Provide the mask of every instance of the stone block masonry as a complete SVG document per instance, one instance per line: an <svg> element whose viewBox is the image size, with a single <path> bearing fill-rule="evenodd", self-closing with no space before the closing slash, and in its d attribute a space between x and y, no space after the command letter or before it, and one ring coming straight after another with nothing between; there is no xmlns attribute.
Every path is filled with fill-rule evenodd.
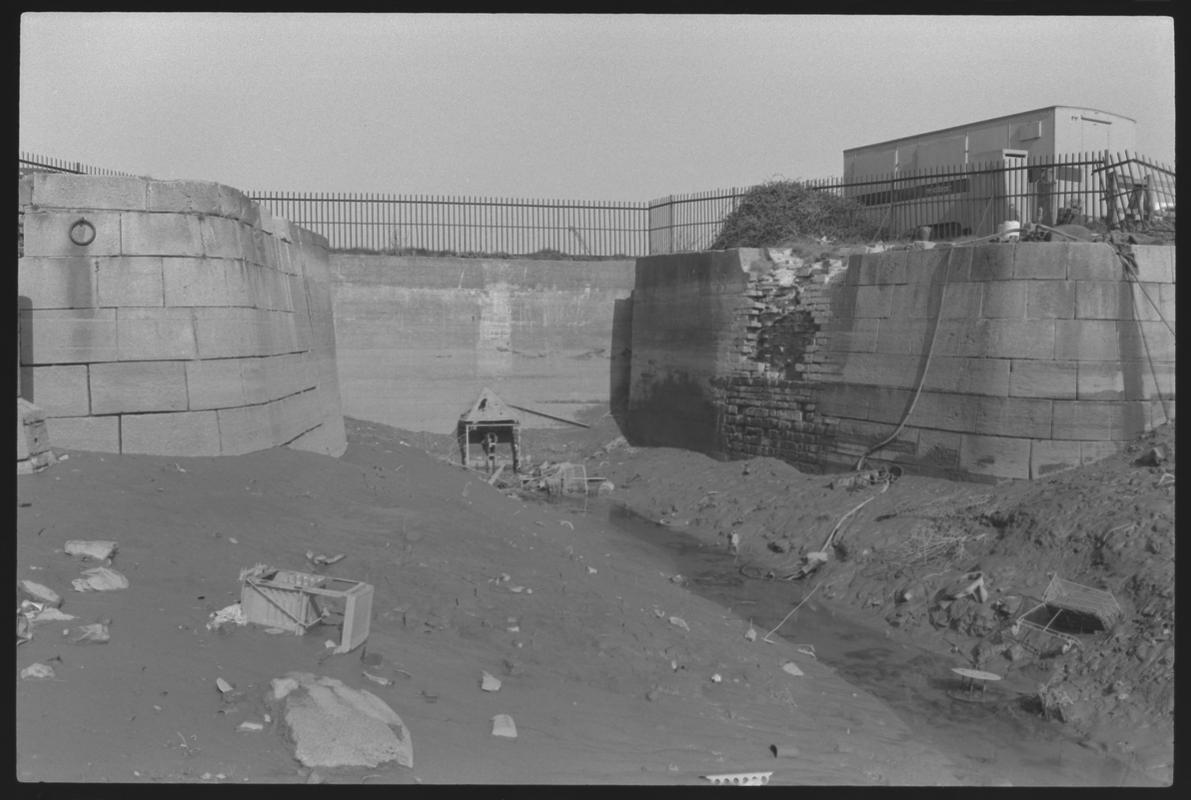
<svg viewBox="0 0 1191 800"><path fill-rule="evenodd" d="M691 447L731 457L773 456L813 470L852 469L863 454L871 465L898 464L908 471L971 479L1037 478L1107 455L1144 430L1174 417L1175 401L1174 290L1175 248L1135 245L1141 288L1129 281L1113 248L1106 244L1054 242L906 249L853 255L848 262L805 264L783 251L733 251L640 259L633 299L633 359L630 419L650 432L640 443ZM655 424L669 414L670 428Z"/></svg>
<svg viewBox="0 0 1191 800"><path fill-rule="evenodd" d="M21 247L18 265L22 394L45 408L47 425L57 448L171 455L238 454L285 444L338 456L346 446L337 376L326 242L322 237L273 217L237 190L212 183L36 173L20 180ZM70 234L82 218L94 228L93 240Z"/></svg>

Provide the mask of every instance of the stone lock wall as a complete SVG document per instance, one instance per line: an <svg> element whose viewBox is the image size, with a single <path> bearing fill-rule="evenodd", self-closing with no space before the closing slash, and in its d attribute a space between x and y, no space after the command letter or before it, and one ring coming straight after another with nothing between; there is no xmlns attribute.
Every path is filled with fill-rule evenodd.
<svg viewBox="0 0 1191 800"><path fill-rule="evenodd" d="M449 434L485 385L509 402L571 419L588 407L612 404L614 398L628 389L621 375L616 307L630 296L635 262L631 259L590 261L335 254L331 257L337 354L346 415L408 429ZM549 427L562 424L530 413L519 412L524 428Z"/></svg>
<svg viewBox="0 0 1191 800"><path fill-rule="evenodd" d="M685 426L702 426L699 432L654 428L651 443L693 447L728 456L768 455L818 469L852 469L860 456L892 434L912 405L912 411L895 439L869 456L869 464L901 463L923 473L982 479L1035 477L1100 458L1142 432L1175 416L1174 247L1134 246L1139 282L1127 279L1120 259L1110 245L1087 243L1020 243L863 254L841 263L786 266L755 250L641 259L634 299L633 382L629 416L645 427L671 413L669 397L655 390L670 380L692 380L706 409L701 417L683 416ZM736 260L739 274L729 277L712 266L712 258ZM668 319L657 323L640 312L668 302ZM638 368L639 341L653 370L644 376ZM687 366L693 356L702 366L696 374ZM678 403L672 413L682 415L687 405Z"/></svg>
<svg viewBox="0 0 1191 800"><path fill-rule="evenodd" d="M18 267L21 394L44 410L54 447L112 452L199 456L241 454L283 444L337 456L346 448L338 385L327 247L323 237L274 217L234 189L213 183L36 173L19 181L21 250Z"/></svg>

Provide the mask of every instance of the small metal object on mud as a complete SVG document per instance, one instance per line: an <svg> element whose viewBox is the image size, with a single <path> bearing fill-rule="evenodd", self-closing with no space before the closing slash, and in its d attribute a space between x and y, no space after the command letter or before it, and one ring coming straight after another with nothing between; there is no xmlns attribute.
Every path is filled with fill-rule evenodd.
<svg viewBox="0 0 1191 800"><path fill-rule="evenodd" d="M705 775L700 777L716 785L731 785L754 786L767 785L774 772L766 772L738 773L731 774Z"/></svg>

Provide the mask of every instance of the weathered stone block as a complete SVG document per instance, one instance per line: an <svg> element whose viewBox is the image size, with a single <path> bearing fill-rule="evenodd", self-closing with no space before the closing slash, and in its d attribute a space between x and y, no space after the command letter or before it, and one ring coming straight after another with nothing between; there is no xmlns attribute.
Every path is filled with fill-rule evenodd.
<svg viewBox="0 0 1191 800"><path fill-rule="evenodd" d="M1146 424L1146 401L1065 401L1055 400L1054 404L1052 438L1056 440L1083 440L1122 441L1132 439L1144 431Z"/></svg>
<svg viewBox="0 0 1191 800"><path fill-rule="evenodd" d="M1026 358L1049 359L1053 357L1054 337L1053 320L1009 320L976 318L960 320L941 320L936 337L934 354L945 356L956 356L1002 358Z"/></svg>
<svg viewBox="0 0 1191 800"><path fill-rule="evenodd" d="M1009 395L1010 359L933 356L925 377L924 390L1004 397Z"/></svg>
<svg viewBox="0 0 1191 800"><path fill-rule="evenodd" d="M1078 400L1124 400L1125 385L1121 362L1078 362Z"/></svg>
<svg viewBox="0 0 1191 800"><path fill-rule="evenodd" d="M981 411L981 398L960 394L924 391L919 396L913 412L907 421L907 425L924 425L936 430L962 432L970 432L975 430L978 415ZM899 415L895 421L901 420Z"/></svg>
<svg viewBox="0 0 1191 800"><path fill-rule="evenodd" d="M234 301L227 276L229 266L236 263L217 258L166 258L162 260L165 298L166 305L173 307L206 306L230 306L242 304Z"/></svg>
<svg viewBox="0 0 1191 800"><path fill-rule="evenodd" d="M1117 323L1110 320L1055 320L1054 359L1063 360L1111 361L1121 358L1118 343Z"/></svg>
<svg viewBox="0 0 1191 800"><path fill-rule="evenodd" d="M1132 318L1147 321L1160 321L1164 317L1173 324L1174 318L1174 309L1172 304L1168 307L1164 307L1164 302L1167 298L1163 294L1164 288L1169 290L1169 297L1173 299L1174 284L1164 284L1150 283L1136 284L1131 282L1126 286L1132 297L1131 303L1133 307L1134 314Z"/></svg>
<svg viewBox="0 0 1191 800"><path fill-rule="evenodd" d="M1080 466L1096 462L1114 455L1122 451L1126 445L1124 442L1104 441L1086 441L1080 443Z"/></svg>
<svg viewBox="0 0 1191 800"><path fill-rule="evenodd" d="M1051 434L1052 420L1052 401L1048 399L1009 397L977 397L977 411L975 417L974 433L1014 437L1037 438L1049 438Z"/></svg>
<svg viewBox="0 0 1191 800"><path fill-rule="evenodd" d="M907 251L887 251L880 253L858 255L857 283L862 286L880 284L898 284L905 283L907 279Z"/></svg>
<svg viewBox="0 0 1191 800"><path fill-rule="evenodd" d="M46 422L55 447L63 449L115 453L120 453L120 424L118 416L83 416L79 417L54 417Z"/></svg>
<svg viewBox="0 0 1191 800"><path fill-rule="evenodd" d="M171 180L159 181L155 180L148 183L147 187L148 211L183 213L203 215L219 215L225 212L222 206L222 193L218 184L208 182L185 180Z"/></svg>
<svg viewBox="0 0 1191 800"><path fill-rule="evenodd" d="M1155 362L1173 362L1175 358L1175 336L1162 322L1128 321L1118 321L1116 325L1120 349L1120 357L1124 360L1151 360Z"/></svg>
<svg viewBox="0 0 1191 800"><path fill-rule="evenodd" d="M122 452L161 455L196 456L214 456L220 453L220 439L216 411L190 411L177 413L127 414L121 416L122 440Z"/></svg>
<svg viewBox="0 0 1191 800"><path fill-rule="evenodd" d="M929 342L931 322L927 320L907 321L892 318L880 320L876 340L876 352L881 353L918 355L926 352Z"/></svg>
<svg viewBox="0 0 1191 800"><path fill-rule="evenodd" d="M955 432L940 431L928 428L921 428L919 434L917 456L926 466L942 469L953 469L959 467L962 435Z"/></svg>
<svg viewBox="0 0 1191 800"><path fill-rule="evenodd" d="M867 395L867 418L872 421L896 425L903 417L912 400L912 390L903 388L874 386L856 389ZM835 415L830 409L823 409L822 416L828 416Z"/></svg>
<svg viewBox="0 0 1191 800"><path fill-rule="evenodd" d="M1076 319L1106 319L1129 320L1134 318L1133 287L1123 280L1115 281L1076 281Z"/></svg>
<svg viewBox="0 0 1191 800"><path fill-rule="evenodd" d="M1034 440L1031 445L1030 470L1030 479L1037 479L1081 465L1081 444L1077 442Z"/></svg>
<svg viewBox="0 0 1191 800"><path fill-rule="evenodd" d="M1070 319L1074 317L1075 282L1061 280L1051 281L1031 281L1027 283L1026 315L1027 319Z"/></svg>
<svg viewBox="0 0 1191 800"><path fill-rule="evenodd" d="M857 318L889 318L890 313L894 287L885 285L859 285L856 290L856 299L854 314Z"/></svg>
<svg viewBox="0 0 1191 800"><path fill-rule="evenodd" d="M197 353L194 314L187 308L121 308L116 311L119 361L169 360L194 358Z"/></svg>
<svg viewBox="0 0 1191 800"><path fill-rule="evenodd" d="M87 366L82 364L74 365L35 367L29 373L30 377L22 381L22 393L40 407L48 417L69 416L84 416L90 413L88 387Z"/></svg>
<svg viewBox="0 0 1191 800"><path fill-rule="evenodd" d="M1003 319L1025 319L1027 288L1033 282L1013 281L1011 282L988 282L983 285L983 299L980 315L986 318Z"/></svg>
<svg viewBox="0 0 1191 800"><path fill-rule="evenodd" d="M33 188L33 203L42 208L57 208L87 210L144 210L146 206L146 181L136 177L81 175L58 173L35 173Z"/></svg>
<svg viewBox="0 0 1191 800"><path fill-rule="evenodd" d="M1013 277L1018 280L1065 280L1067 276L1067 264L1070 257L1070 252L1066 242L1021 242L1016 245L1014 257Z"/></svg>
<svg viewBox="0 0 1191 800"><path fill-rule="evenodd" d="M56 258L27 256L18 259L18 294L30 299L31 308L39 309L92 308L97 306L95 265L96 259L81 257Z"/></svg>
<svg viewBox="0 0 1191 800"><path fill-rule="evenodd" d="M1078 362L1072 361L1042 360L1012 360L1009 378L1009 395L1015 397L1065 399L1075 399L1078 395Z"/></svg>
<svg viewBox="0 0 1191 800"><path fill-rule="evenodd" d="M1103 243L1069 242L1064 245L1068 251L1067 279L1077 281L1118 281L1124 276L1123 267L1113 248Z"/></svg>
<svg viewBox="0 0 1191 800"><path fill-rule="evenodd" d="M961 443L960 467L973 475L982 475L995 478L1005 478L1026 479L1030 478L1031 454L1030 439L976 435L963 435Z"/></svg>
<svg viewBox="0 0 1191 800"><path fill-rule="evenodd" d="M237 220L220 217L202 217L199 225L204 253L210 258L230 259L243 258L251 255L253 249L246 245L246 241L251 241L253 231L245 227Z"/></svg>
<svg viewBox="0 0 1191 800"><path fill-rule="evenodd" d="M160 307L164 305L164 296L161 257L109 257L96 259L99 305L106 307L139 306Z"/></svg>
<svg viewBox="0 0 1191 800"><path fill-rule="evenodd" d="M965 248L971 250L971 258L966 275L956 278L961 280L976 281L1004 281L1012 279L1015 253L1015 244L994 243Z"/></svg>
<svg viewBox="0 0 1191 800"><path fill-rule="evenodd" d="M187 409L187 393L185 369L182 362L157 361L153 362L124 362L91 364L89 380L92 414L107 414L160 411L183 411Z"/></svg>
<svg viewBox="0 0 1191 800"><path fill-rule="evenodd" d="M40 310L21 309L21 364L36 365L109 361L117 359L117 328L116 311L112 309Z"/></svg>
<svg viewBox="0 0 1191 800"><path fill-rule="evenodd" d="M214 360L199 360L186 362L186 384L189 410L201 410L227 408L245 405L248 401L245 396L242 375L243 359L218 359Z"/></svg>
<svg viewBox="0 0 1191 800"><path fill-rule="evenodd" d="M270 424L270 412L267 404L235 408L218 409L219 435L221 452L225 455L237 455L266 449L280 444L271 437Z"/></svg>
<svg viewBox="0 0 1191 800"><path fill-rule="evenodd" d="M27 175L18 179L18 205L20 209L24 209L32 203L33 186L34 175Z"/></svg>
<svg viewBox="0 0 1191 800"><path fill-rule="evenodd" d="M1122 374L1125 391L1125 399L1153 399L1174 398L1176 390L1176 365L1172 363L1160 363L1125 361L1117 364Z"/></svg>
<svg viewBox="0 0 1191 800"><path fill-rule="evenodd" d="M259 322L254 309L246 308L210 308L197 315L195 322L198 356L203 359L212 358L262 356L270 354L261 332Z"/></svg>
<svg viewBox="0 0 1191 800"><path fill-rule="evenodd" d="M219 216L235 219L248 226L259 226L260 210L259 205L250 199L239 190L232 187L216 183L217 191L220 197L220 205Z"/></svg>
<svg viewBox="0 0 1191 800"><path fill-rule="evenodd" d="M910 387L914 385L921 359L915 356L896 354L855 353L848 356L842 367L839 377L840 383L901 387Z"/></svg>
<svg viewBox="0 0 1191 800"><path fill-rule="evenodd" d="M1174 281L1174 252L1175 248L1167 246L1147 245L1136 245L1131 248L1138 268L1137 276L1140 281L1163 283L1168 283Z"/></svg>
<svg viewBox="0 0 1191 800"><path fill-rule="evenodd" d="M90 257L119 255L121 251L121 214L117 212L94 212L42 211L26 211L23 223L23 254L27 257ZM77 237L84 242L92 233L84 227L75 228L76 222L84 218L94 229L94 239L87 244L75 244L70 237L73 227Z"/></svg>
<svg viewBox="0 0 1191 800"><path fill-rule="evenodd" d="M980 316L983 293L987 284L976 282L955 282L947 285L940 314L940 319L972 319Z"/></svg>
<svg viewBox="0 0 1191 800"><path fill-rule="evenodd" d="M187 214L163 213L142 213L131 212L121 215L121 251L126 255L198 256L204 255L202 238L198 218Z"/></svg>

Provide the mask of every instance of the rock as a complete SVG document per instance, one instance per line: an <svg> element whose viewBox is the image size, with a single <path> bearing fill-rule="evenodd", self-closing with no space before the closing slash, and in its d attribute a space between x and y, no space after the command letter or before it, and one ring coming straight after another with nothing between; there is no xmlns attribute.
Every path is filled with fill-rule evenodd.
<svg viewBox="0 0 1191 800"><path fill-rule="evenodd" d="M492 719L492 730L491 735L497 737L510 738L517 739L517 733L515 724L511 716L504 714L497 714Z"/></svg>
<svg viewBox="0 0 1191 800"><path fill-rule="evenodd" d="M62 603L62 597L53 590L41 584L28 580L23 579L19 583L20 591L27 597L37 602L43 603L50 606L60 607Z"/></svg>
<svg viewBox="0 0 1191 800"><path fill-rule="evenodd" d="M217 677L216 682L216 687L221 694L227 694L233 691L234 687L228 682L221 677Z"/></svg>
<svg viewBox="0 0 1191 800"><path fill-rule="evenodd" d="M755 641L757 637L757 633L755 629L751 625L748 629L745 634L745 639L750 642Z"/></svg>
<svg viewBox="0 0 1191 800"><path fill-rule="evenodd" d="M52 667L43 663L36 662L21 670L20 675L20 679L51 679L55 678L55 673Z"/></svg>
<svg viewBox="0 0 1191 800"><path fill-rule="evenodd" d="M686 631L690 631L689 625L682 618L675 616L669 616L669 623Z"/></svg>
<svg viewBox="0 0 1191 800"><path fill-rule="evenodd" d="M43 609L29 617L30 624L38 624L46 622L54 622L69 621L77 618L73 615L62 612L57 608L51 606Z"/></svg>
<svg viewBox="0 0 1191 800"><path fill-rule="evenodd" d="M87 644L91 643L98 644L106 643L110 641L110 632L106 623L93 623L77 627L70 641L75 644Z"/></svg>
<svg viewBox="0 0 1191 800"><path fill-rule="evenodd" d="M243 732L257 732L262 731L264 727L262 723L248 721L244 721L239 724L236 731Z"/></svg>
<svg viewBox="0 0 1191 800"><path fill-rule="evenodd" d="M804 674L798 666L792 662L787 662L783 663L782 669L789 674L796 676L803 676Z"/></svg>
<svg viewBox="0 0 1191 800"><path fill-rule="evenodd" d="M68 540L63 547L66 554L101 561L112 558L117 549L117 542L105 540Z"/></svg>
<svg viewBox="0 0 1191 800"><path fill-rule="evenodd" d="M212 613L206 625L207 630L214 630L219 628L224 624L229 622L240 626L247 625L247 618L242 608L241 604L237 602Z"/></svg>
<svg viewBox="0 0 1191 800"><path fill-rule="evenodd" d="M110 591L127 589L130 584L126 577L117 571L107 567L96 567L83 572L83 577L72 581L72 585L75 590L80 592L97 591Z"/></svg>
<svg viewBox="0 0 1191 800"><path fill-rule="evenodd" d="M486 671L482 671L481 685L482 691L493 692L497 692L501 687L501 681Z"/></svg>
<svg viewBox="0 0 1191 800"><path fill-rule="evenodd" d="M379 698L367 691L354 689L333 678L315 676L309 673L294 672L272 681L273 697L285 703L284 718L295 746L295 757L304 765L310 767L362 766L373 767L394 760L403 767L413 768L411 735L397 714Z"/></svg>

